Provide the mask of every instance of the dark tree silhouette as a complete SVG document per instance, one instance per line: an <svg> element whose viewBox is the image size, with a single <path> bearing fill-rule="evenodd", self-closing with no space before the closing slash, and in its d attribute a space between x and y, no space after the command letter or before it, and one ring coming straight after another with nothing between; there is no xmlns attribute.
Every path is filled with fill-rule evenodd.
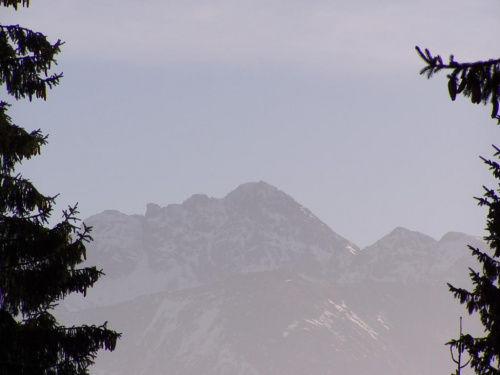
<svg viewBox="0 0 500 375"><path fill-rule="evenodd" d="M500 243L500 189L491 189L484 187L485 192L483 197L477 198L479 206L488 206L488 211L486 229L488 233L484 238L490 247L490 251L484 252L477 248L469 246L472 253L477 259L482 267L480 273L470 268L470 275L473 285L472 291L448 285L450 290L460 303L465 305L470 315L477 312L484 329L484 336L474 337L469 334L461 334L459 338L449 341L450 348L456 350L460 353L467 352L470 357L470 365L477 374L494 375L500 375L499 365L500 361ZM469 97L472 103L477 104L481 103L490 104L492 109L491 116L500 123L499 110L500 88L500 59L467 63L459 63L451 56L448 63L444 63L439 55L434 56L426 49L423 53L420 48L416 47L418 52L427 65L419 72L430 78L433 74L442 70L449 71L448 80L448 90L452 101L459 94ZM482 159L489 168L496 180L500 183L500 164L494 160ZM500 149L493 145L495 152L494 157L500 160Z"/></svg>
<svg viewBox="0 0 500 375"><path fill-rule="evenodd" d="M46 144L46 137L38 130L29 132L14 124L7 114L9 104L0 101L0 374L59 375L86 374L99 349L114 350L119 334L106 328L106 323L100 326L76 326L66 327L59 325L53 314L53 307L68 294L75 292L85 294L103 273L95 267L77 268L85 259L86 254L85 243L91 240L89 227L84 226L79 230L76 206L65 211L61 222L49 229L48 224L55 197L42 195L30 181L14 171L18 164L39 154L42 146ZM0 25L0 84L6 88L7 93L17 99L46 98L47 90L58 84L62 74L48 75L62 44L59 40L52 45L43 34L15 25ZM29 6L28 0L0 0L0 6L7 7Z"/></svg>
<svg viewBox="0 0 500 375"><path fill-rule="evenodd" d="M499 111L500 87L500 59L494 59L483 61L460 63L455 60L453 55L450 56L448 63L444 63L440 55L433 56L427 48L424 52L418 47L415 48L427 65L419 73L424 74L430 79L433 74L443 70L449 71L448 77L448 89L451 100L455 100L458 93L470 98L472 103L477 104L482 103L486 104L491 103L492 107L491 116L500 122Z"/></svg>

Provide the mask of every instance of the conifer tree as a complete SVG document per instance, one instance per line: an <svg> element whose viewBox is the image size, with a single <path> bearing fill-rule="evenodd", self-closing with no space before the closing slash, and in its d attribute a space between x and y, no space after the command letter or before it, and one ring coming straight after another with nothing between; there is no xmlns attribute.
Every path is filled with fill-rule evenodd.
<svg viewBox="0 0 500 375"><path fill-rule="evenodd" d="M76 205L65 211L61 222L52 227L47 226L56 197L43 195L35 187L33 183L16 172L16 166L40 153L41 148L47 140L40 130L29 132L13 123L7 112L10 105L2 101L0 105L0 374L55 375L88 374L88 369L100 349L114 350L119 334L107 328L106 323L100 326L61 326L52 313L57 303L70 293L86 293L103 273L95 267L78 268L86 256L85 244L91 240L90 229L84 225L82 229L78 228ZM48 75L62 42L50 43L44 35L20 26L0 24L0 83L14 99L33 98L46 99L47 90L58 84L62 74ZM0 0L0 7L29 7L29 0Z"/></svg>
<svg viewBox="0 0 500 375"><path fill-rule="evenodd" d="M458 350L460 354L465 351L470 357L470 365L476 374L493 375L500 375L500 219L500 189L491 189L484 186L484 196L477 199L479 205L488 207L488 211L486 227L488 234L484 237L490 248L488 252L469 246L473 256L477 258L482 269L478 271L470 269L470 276L473 286L471 291L448 284L450 290L460 303L465 305L470 315L477 312L484 329L484 335L477 337L467 334L461 334L459 338L451 340L448 344L452 350ZM448 80L448 89L451 100L455 100L457 95L461 94L470 99L473 104L491 104L491 116L500 123L499 110L500 88L500 59L467 63L458 63L451 55L447 64L439 55L433 56L427 49L423 52L420 48L416 47L417 51L427 65L419 72L430 78L433 74L442 70L449 71ZM489 168L496 180L500 183L500 165L497 161L481 158ZM494 157L500 160L500 149L493 145L495 152Z"/></svg>

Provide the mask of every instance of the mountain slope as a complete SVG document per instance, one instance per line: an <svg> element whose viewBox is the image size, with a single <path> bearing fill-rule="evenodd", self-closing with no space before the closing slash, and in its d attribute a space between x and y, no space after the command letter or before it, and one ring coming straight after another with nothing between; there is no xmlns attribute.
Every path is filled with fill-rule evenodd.
<svg viewBox="0 0 500 375"><path fill-rule="evenodd" d="M397 355L397 350L383 334L387 329L386 324L380 317L369 324L361 318L345 304L339 292L332 286L303 279L295 273L277 270L232 276L226 280L180 291L158 293L114 306L83 312L82 316L98 320L100 316L114 316L113 326L126 333L116 352L104 355L97 362L97 374L260 374L333 374L339 372L349 374L367 374L375 369L386 374L397 374L387 364L388 359L397 368L406 367L406 359ZM364 369L368 361L372 364Z"/></svg>

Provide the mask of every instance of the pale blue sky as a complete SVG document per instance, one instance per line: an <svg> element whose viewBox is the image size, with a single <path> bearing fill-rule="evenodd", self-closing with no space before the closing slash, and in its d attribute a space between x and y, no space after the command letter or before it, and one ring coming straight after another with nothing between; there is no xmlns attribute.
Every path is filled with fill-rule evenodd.
<svg viewBox="0 0 500 375"><path fill-rule="evenodd" d="M51 137L41 156L25 164L21 171L47 194L60 193L58 210L78 201L83 218L107 209L143 214L147 203L167 204L180 203L196 192L220 198L244 182L263 180L285 191L327 223L336 232L361 246L369 245L399 225L437 237L453 230L481 235L485 222L485 210L477 208L472 196L482 194L481 186L492 181L477 155L491 156L490 145L496 141L499 130L489 116L489 109L472 105L462 98L453 104L448 98L444 73L429 81L417 74L422 64L414 50L416 44L447 56L453 52L457 61L498 57L500 3L494 0L475 2L461 0L423 1L276 1L105 1L33 0L30 8L16 12L3 10L2 23L18 23L65 41L56 71L63 71L65 77L46 102L13 103L10 113L15 123L30 129L40 128Z"/></svg>

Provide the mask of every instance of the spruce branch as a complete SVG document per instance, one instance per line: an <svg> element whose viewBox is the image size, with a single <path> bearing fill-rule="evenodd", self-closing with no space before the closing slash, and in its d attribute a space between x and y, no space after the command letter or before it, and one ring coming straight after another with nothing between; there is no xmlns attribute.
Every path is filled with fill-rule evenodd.
<svg viewBox="0 0 500 375"><path fill-rule="evenodd" d="M499 108L500 108L500 59L492 59L485 61L480 61L460 63L455 60L453 55L450 56L448 63L444 63L440 55L432 55L428 49L422 51L417 45L415 49L426 65L420 71L420 75L425 75L430 78L436 73L442 70L446 70L451 71L448 77L448 92L452 101L456 100L457 95L461 94L470 98L471 102L475 104L491 104L491 117L498 120L498 124L500 124Z"/></svg>

